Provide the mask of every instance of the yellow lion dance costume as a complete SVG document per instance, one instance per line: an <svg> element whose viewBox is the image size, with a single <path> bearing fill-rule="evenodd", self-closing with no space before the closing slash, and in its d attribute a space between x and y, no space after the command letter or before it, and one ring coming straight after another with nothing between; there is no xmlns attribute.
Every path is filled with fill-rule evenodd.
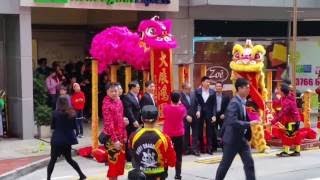
<svg viewBox="0 0 320 180"><path fill-rule="evenodd" d="M250 107L247 109L250 120L256 120L261 122L256 125L251 126L252 131L252 135L251 144L258 152L263 152L270 147L266 146L266 141L264 135L263 121L266 107L265 106L265 102L267 98L267 91L265 87L265 77L263 71L264 64L263 62L266 51L262 45L258 45L252 46L251 40L247 40L244 47L238 44L234 45L232 53L233 58L230 64L231 70L232 68L231 79L234 83L237 78L244 78L248 80L250 84L250 89L249 98L252 99L252 103L255 104L255 108Z"/></svg>

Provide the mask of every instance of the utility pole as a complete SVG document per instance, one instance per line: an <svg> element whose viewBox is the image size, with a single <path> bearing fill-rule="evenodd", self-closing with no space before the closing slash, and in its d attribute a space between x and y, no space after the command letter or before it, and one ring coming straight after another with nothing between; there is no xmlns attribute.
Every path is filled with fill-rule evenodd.
<svg viewBox="0 0 320 180"><path fill-rule="evenodd" d="M292 48L291 61L291 65L292 81L293 91L295 95L296 93L296 61L297 59L296 54L296 50L297 32L297 13L298 15L297 6L297 0L293 0L293 26L292 43Z"/></svg>

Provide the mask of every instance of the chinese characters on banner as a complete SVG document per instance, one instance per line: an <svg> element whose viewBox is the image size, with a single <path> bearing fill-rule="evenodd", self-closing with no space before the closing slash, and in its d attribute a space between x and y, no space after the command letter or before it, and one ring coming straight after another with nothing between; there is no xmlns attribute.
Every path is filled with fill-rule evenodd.
<svg viewBox="0 0 320 180"><path fill-rule="evenodd" d="M172 50L168 49L162 49L160 50L152 50L152 54L151 56L153 63L152 62L151 76L152 76L156 86L156 90L155 95L156 98L159 111L159 117L160 123L163 119L163 107L165 104L170 102L170 94L172 90Z"/></svg>

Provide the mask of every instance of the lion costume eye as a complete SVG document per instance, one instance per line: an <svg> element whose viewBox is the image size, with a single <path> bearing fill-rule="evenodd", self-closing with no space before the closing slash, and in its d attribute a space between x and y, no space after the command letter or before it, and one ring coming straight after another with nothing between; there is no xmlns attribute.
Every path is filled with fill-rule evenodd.
<svg viewBox="0 0 320 180"><path fill-rule="evenodd" d="M255 59L257 60L260 59L260 54L256 54L254 58Z"/></svg>
<svg viewBox="0 0 320 180"><path fill-rule="evenodd" d="M145 30L147 36L151 37L155 37L156 36L155 32L156 34L156 31L154 27L149 27L151 28L147 28L146 31Z"/></svg>
<svg viewBox="0 0 320 180"><path fill-rule="evenodd" d="M168 42L173 40L172 39L172 38L168 36L166 36L165 38L164 36L164 41Z"/></svg>
<svg viewBox="0 0 320 180"><path fill-rule="evenodd" d="M234 56L235 59L240 59L240 54L239 53L235 53Z"/></svg>

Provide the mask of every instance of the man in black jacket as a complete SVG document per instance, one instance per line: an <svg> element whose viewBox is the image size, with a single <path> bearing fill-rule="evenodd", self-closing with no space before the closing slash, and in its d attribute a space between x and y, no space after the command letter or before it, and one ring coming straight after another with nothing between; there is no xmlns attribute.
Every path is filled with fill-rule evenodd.
<svg viewBox="0 0 320 180"><path fill-rule="evenodd" d="M225 116L225 112L230 100L229 96L225 95L223 92L223 83L220 81L219 81L215 83L216 97L217 104L216 108L217 116L217 120L215 124L216 131L218 132L221 130ZM221 145L220 141L219 144Z"/></svg>
<svg viewBox="0 0 320 180"><path fill-rule="evenodd" d="M140 108L138 95L140 88L140 86L138 82L137 81L133 81L128 85L129 91L125 97L123 99L124 106L125 112L125 117L127 117L129 121L129 126L128 124L127 129L128 136L129 138L130 134L139 128L140 124L142 124L140 111L141 109Z"/></svg>
<svg viewBox="0 0 320 180"><path fill-rule="evenodd" d="M210 84L210 80L209 77L205 76L201 78L201 87L196 90L195 94L197 101L195 107L199 107L201 109L196 112L196 116L200 121L199 127L199 131L200 145L203 150L204 148L203 135L203 131L204 123L206 123L206 129L207 149L207 153L209 154L213 154L213 152L217 150L218 143L217 142L217 133L216 133L214 125L216 121L216 97L215 92L214 90L209 88Z"/></svg>
<svg viewBox="0 0 320 180"><path fill-rule="evenodd" d="M246 102L246 98L249 93L249 83L246 79L240 78L235 81L235 87L237 92L236 96L232 98L229 104L225 113L225 118L221 132L223 144L224 144L222 161L221 161L216 174L216 180L223 180L228 170L229 169L236 154L239 154L244 165L245 174L247 180L255 180L255 175L254 162L251 153L249 142L251 138L251 134L250 123L254 124L258 122L254 121L249 122L247 116L245 106Z"/></svg>
<svg viewBox="0 0 320 180"><path fill-rule="evenodd" d="M185 154L193 154L196 156L200 156L199 149L199 130L198 125L199 127L199 121L195 118L195 114L197 110L197 107L195 106L196 102L196 98L195 97L194 92L191 92L191 87L190 83L183 83L182 86L181 98L181 102L185 107L187 111L187 115L184 121L185 132L184 143L184 148ZM191 146L190 139L190 129L192 129L192 144Z"/></svg>
<svg viewBox="0 0 320 180"><path fill-rule="evenodd" d="M153 81L146 81L145 84L146 91L140 101L140 105L141 109L146 105L152 105L156 106L155 99L154 100L155 85Z"/></svg>
<svg viewBox="0 0 320 180"><path fill-rule="evenodd" d="M128 88L129 88L129 92L124 96L123 101L124 109L125 113L125 117L129 120L129 123L127 127L126 128L128 137L130 137L131 133L135 132L141 125L142 127L141 115L140 113L141 109L139 103L138 95L140 88L138 81L133 81L129 83ZM126 153L126 157L127 161L131 161L130 153ZM128 149L127 144L126 145L126 149Z"/></svg>

